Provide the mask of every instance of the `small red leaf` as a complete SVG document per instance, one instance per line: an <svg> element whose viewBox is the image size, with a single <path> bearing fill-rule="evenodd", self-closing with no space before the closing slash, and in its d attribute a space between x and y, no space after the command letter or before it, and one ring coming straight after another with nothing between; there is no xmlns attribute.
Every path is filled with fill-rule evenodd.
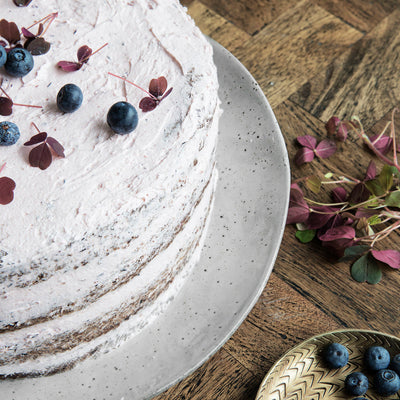
<svg viewBox="0 0 400 400"><path fill-rule="evenodd" d="M48 137L46 143L47 141L47 143L59 157L65 157L64 150L63 146L55 139L52 137Z"/></svg>
<svg viewBox="0 0 400 400"><path fill-rule="evenodd" d="M50 165L52 161L52 157L51 152L47 144L46 143L42 143L36 147L31 150L29 156L29 161L31 166L41 168L39 169L43 170L47 169Z"/></svg>
<svg viewBox="0 0 400 400"><path fill-rule="evenodd" d="M152 79L149 86L149 92L154 96L158 98L159 97L163 95L166 90L168 85L167 82L166 78L163 76L156 79Z"/></svg>
<svg viewBox="0 0 400 400"><path fill-rule="evenodd" d="M336 188L332 190L332 197L334 201L334 202L339 203L345 202L347 198L347 194L346 190L342 187L336 187Z"/></svg>
<svg viewBox="0 0 400 400"><path fill-rule="evenodd" d="M87 62L92 53L92 49L86 45L84 45L79 48L77 52L77 56L79 63L83 63Z"/></svg>
<svg viewBox="0 0 400 400"><path fill-rule="evenodd" d="M28 38L32 38L32 39L36 37L36 35L31 32L27 29L23 27L22 26L21 31L24 37L28 39Z"/></svg>
<svg viewBox="0 0 400 400"><path fill-rule="evenodd" d="M142 99L139 104L139 108L144 112L148 112L154 110L156 107L158 103L157 100L154 99L150 97L146 97Z"/></svg>
<svg viewBox="0 0 400 400"><path fill-rule="evenodd" d="M400 252L395 250L382 250L380 251L374 250L371 251L373 257L377 260L382 262L386 264L395 269L399 269L400 267Z"/></svg>
<svg viewBox="0 0 400 400"><path fill-rule="evenodd" d="M300 145L301 145L309 149L314 150L317 144L317 139L309 135L303 135L305 136L300 136L296 139Z"/></svg>
<svg viewBox="0 0 400 400"><path fill-rule="evenodd" d="M378 140L379 135L375 135L371 137L370 136L370 141L379 152L384 155L388 153L392 144L392 138L388 136L382 135Z"/></svg>
<svg viewBox="0 0 400 400"><path fill-rule="evenodd" d="M294 158L294 162L299 166L305 163L310 162L314 159L314 151L309 149L305 147L302 147L302 148L298 150Z"/></svg>
<svg viewBox="0 0 400 400"><path fill-rule="evenodd" d="M14 193L13 192L16 186L15 182L10 178L6 177L1 177L0 180L0 204L4 205L8 204L12 201L14 197Z"/></svg>
<svg viewBox="0 0 400 400"><path fill-rule="evenodd" d="M61 61L57 63L57 65L58 67L67 72L72 72L81 69L82 65L81 63L66 61Z"/></svg>
<svg viewBox="0 0 400 400"><path fill-rule="evenodd" d="M25 146L29 146L37 144L42 142L46 140L47 136L47 133L45 132L41 132L31 137L31 138L28 142L24 143Z"/></svg>
<svg viewBox="0 0 400 400"><path fill-rule="evenodd" d="M368 166L366 173L365 180L370 180L375 179L376 175L377 175L377 171L376 166L373 160L371 160Z"/></svg>
<svg viewBox="0 0 400 400"><path fill-rule="evenodd" d="M315 150L315 152L317 156L324 159L329 157L335 153L337 148L335 142L331 140L327 139L323 139L317 146Z"/></svg>
<svg viewBox="0 0 400 400"><path fill-rule="evenodd" d="M311 212L307 221L307 227L310 229L319 229L325 226L329 221L332 218L336 215L337 208L325 206L314 206L311 208L317 212Z"/></svg>
<svg viewBox="0 0 400 400"><path fill-rule="evenodd" d="M0 115L5 116L11 115L12 113L13 102L9 98L5 97L0 97Z"/></svg>
<svg viewBox="0 0 400 400"><path fill-rule="evenodd" d="M320 241L331 241L339 239L354 239L355 237L355 230L353 227L345 225L341 225L341 226L334 227L326 231L323 235L319 236Z"/></svg>
<svg viewBox="0 0 400 400"><path fill-rule="evenodd" d="M3 19L1 20L0 21L0 36L7 40L10 44L14 44L18 42L21 38L21 36L19 30L17 26L14 22L8 22L7 20Z"/></svg>

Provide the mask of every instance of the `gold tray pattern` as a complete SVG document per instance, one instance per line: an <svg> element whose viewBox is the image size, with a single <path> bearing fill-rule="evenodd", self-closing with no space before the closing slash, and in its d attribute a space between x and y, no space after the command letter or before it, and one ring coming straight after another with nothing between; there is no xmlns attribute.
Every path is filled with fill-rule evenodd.
<svg viewBox="0 0 400 400"><path fill-rule="evenodd" d="M347 375L355 371L361 371L369 377L370 387L366 395L367 399L383 399L373 391L371 375L365 372L363 365L363 355L366 348L375 345L384 346L392 356L400 352L400 338L379 332L364 330L341 330L315 336L299 344L284 354L273 366L264 379L256 396L256 400L295 400L352 399L358 396L348 396L344 390L344 381ZM328 369L324 363L321 354L324 347L333 342L339 342L349 350L349 361L347 365L339 369ZM400 399L399 393L385 398L389 400Z"/></svg>

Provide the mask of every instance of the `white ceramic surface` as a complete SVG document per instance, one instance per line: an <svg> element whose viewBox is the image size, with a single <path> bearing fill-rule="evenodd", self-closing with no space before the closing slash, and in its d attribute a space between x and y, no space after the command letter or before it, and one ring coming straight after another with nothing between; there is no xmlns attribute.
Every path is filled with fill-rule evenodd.
<svg viewBox="0 0 400 400"><path fill-rule="evenodd" d="M0 381L0 400L32 400L63 399L86 400L91 399L141 400L150 398L194 371L226 342L251 310L265 286L274 264L282 237L286 216L290 182L289 165L285 144L273 113L259 86L239 61L220 45L212 41L220 84L220 96L224 113L220 123L220 137L217 155L219 178L214 211L200 262L188 278L182 290L163 315L137 335L117 349L79 364L72 371L41 378Z"/></svg>

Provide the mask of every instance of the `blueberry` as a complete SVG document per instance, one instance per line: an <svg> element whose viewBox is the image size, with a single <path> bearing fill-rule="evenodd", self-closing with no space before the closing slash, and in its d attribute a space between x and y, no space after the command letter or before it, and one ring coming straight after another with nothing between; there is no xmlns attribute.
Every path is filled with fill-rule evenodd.
<svg viewBox="0 0 400 400"><path fill-rule="evenodd" d="M107 116L107 122L111 129L118 134L127 134L133 131L137 127L138 123L138 115L136 109L129 103L120 101L114 104L109 110Z"/></svg>
<svg viewBox="0 0 400 400"><path fill-rule="evenodd" d="M375 391L379 394L384 396L388 396L394 394L400 390L400 379L398 375L394 371L387 369L382 369L375 374L373 382Z"/></svg>
<svg viewBox="0 0 400 400"><path fill-rule="evenodd" d="M22 48L15 48L8 52L7 59L5 64L5 68L8 74L15 77L22 77L29 73L33 69L34 63L33 58L30 52Z"/></svg>
<svg viewBox="0 0 400 400"><path fill-rule="evenodd" d="M17 125L11 122L3 121L4 122L0 122L0 145L3 146L9 146L15 144L18 140L20 136L20 133L18 128Z"/></svg>
<svg viewBox="0 0 400 400"><path fill-rule="evenodd" d="M338 343L332 343L328 345L324 352L324 358L329 368L340 368L346 365L349 359L349 354L347 348L342 345Z"/></svg>
<svg viewBox="0 0 400 400"><path fill-rule="evenodd" d="M377 371L388 367L390 362L390 355L388 351L384 347L380 346L372 346L367 349L364 355L364 360L365 366L369 369L373 371Z"/></svg>
<svg viewBox="0 0 400 400"><path fill-rule="evenodd" d="M81 90L77 85L73 84L67 84L61 88L58 93L57 98L57 105L59 109L63 112L67 113L71 113L75 111L80 108L83 100L83 94Z"/></svg>
<svg viewBox="0 0 400 400"><path fill-rule="evenodd" d="M396 354L392 359L390 364L390 368L393 370L400 376L400 354Z"/></svg>
<svg viewBox="0 0 400 400"><path fill-rule="evenodd" d="M0 67L4 65L7 59L7 53L4 47L0 45Z"/></svg>
<svg viewBox="0 0 400 400"><path fill-rule="evenodd" d="M348 394L357 396L364 395L368 389L369 383L368 384L368 379L363 373L359 372L353 372L346 377L345 382L345 389Z"/></svg>

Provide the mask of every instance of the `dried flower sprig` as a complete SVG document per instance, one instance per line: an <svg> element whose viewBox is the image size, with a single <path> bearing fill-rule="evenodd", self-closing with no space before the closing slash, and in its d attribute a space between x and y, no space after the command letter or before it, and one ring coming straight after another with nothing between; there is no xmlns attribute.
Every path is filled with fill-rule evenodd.
<svg viewBox="0 0 400 400"><path fill-rule="evenodd" d="M84 64L88 62L90 57L102 50L102 49L108 45L108 43L106 43L93 52L91 48L86 45L80 47L77 52L77 56L78 62L68 61L61 61L57 63L57 66L61 69L66 72L71 72L76 71L81 69Z"/></svg>
<svg viewBox="0 0 400 400"><path fill-rule="evenodd" d="M24 146L29 146L38 145L32 149L29 154L29 162L32 167L37 167L43 170L47 169L51 165L53 156L52 151L59 157L63 158L65 157L64 150L63 146L55 139L51 137L45 132L41 132L34 122L33 124L38 133L31 138L28 142L24 143Z"/></svg>
<svg viewBox="0 0 400 400"><path fill-rule="evenodd" d="M378 283L382 277L381 264L400 270L400 251L395 249L378 249L377 245L394 232L400 230L400 166L398 162L394 118L394 109L391 120L380 134L369 137L365 132L361 122L356 116L349 121L342 121L334 116L325 124L328 134L335 135L337 140L345 141L349 133L355 133L384 165L378 173L375 163L372 159L362 180L339 172L327 172L322 180L316 175L300 178L292 183L291 188L287 224L296 224L297 228L296 236L301 242L306 243L314 239L319 241L322 245L338 257L340 261L352 261L351 276L359 282ZM332 202L319 202L305 196L299 184L318 194L323 186L336 185L331 192ZM298 142L308 149L316 149L316 139L304 138ZM384 135L390 125L390 136Z"/></svg>

